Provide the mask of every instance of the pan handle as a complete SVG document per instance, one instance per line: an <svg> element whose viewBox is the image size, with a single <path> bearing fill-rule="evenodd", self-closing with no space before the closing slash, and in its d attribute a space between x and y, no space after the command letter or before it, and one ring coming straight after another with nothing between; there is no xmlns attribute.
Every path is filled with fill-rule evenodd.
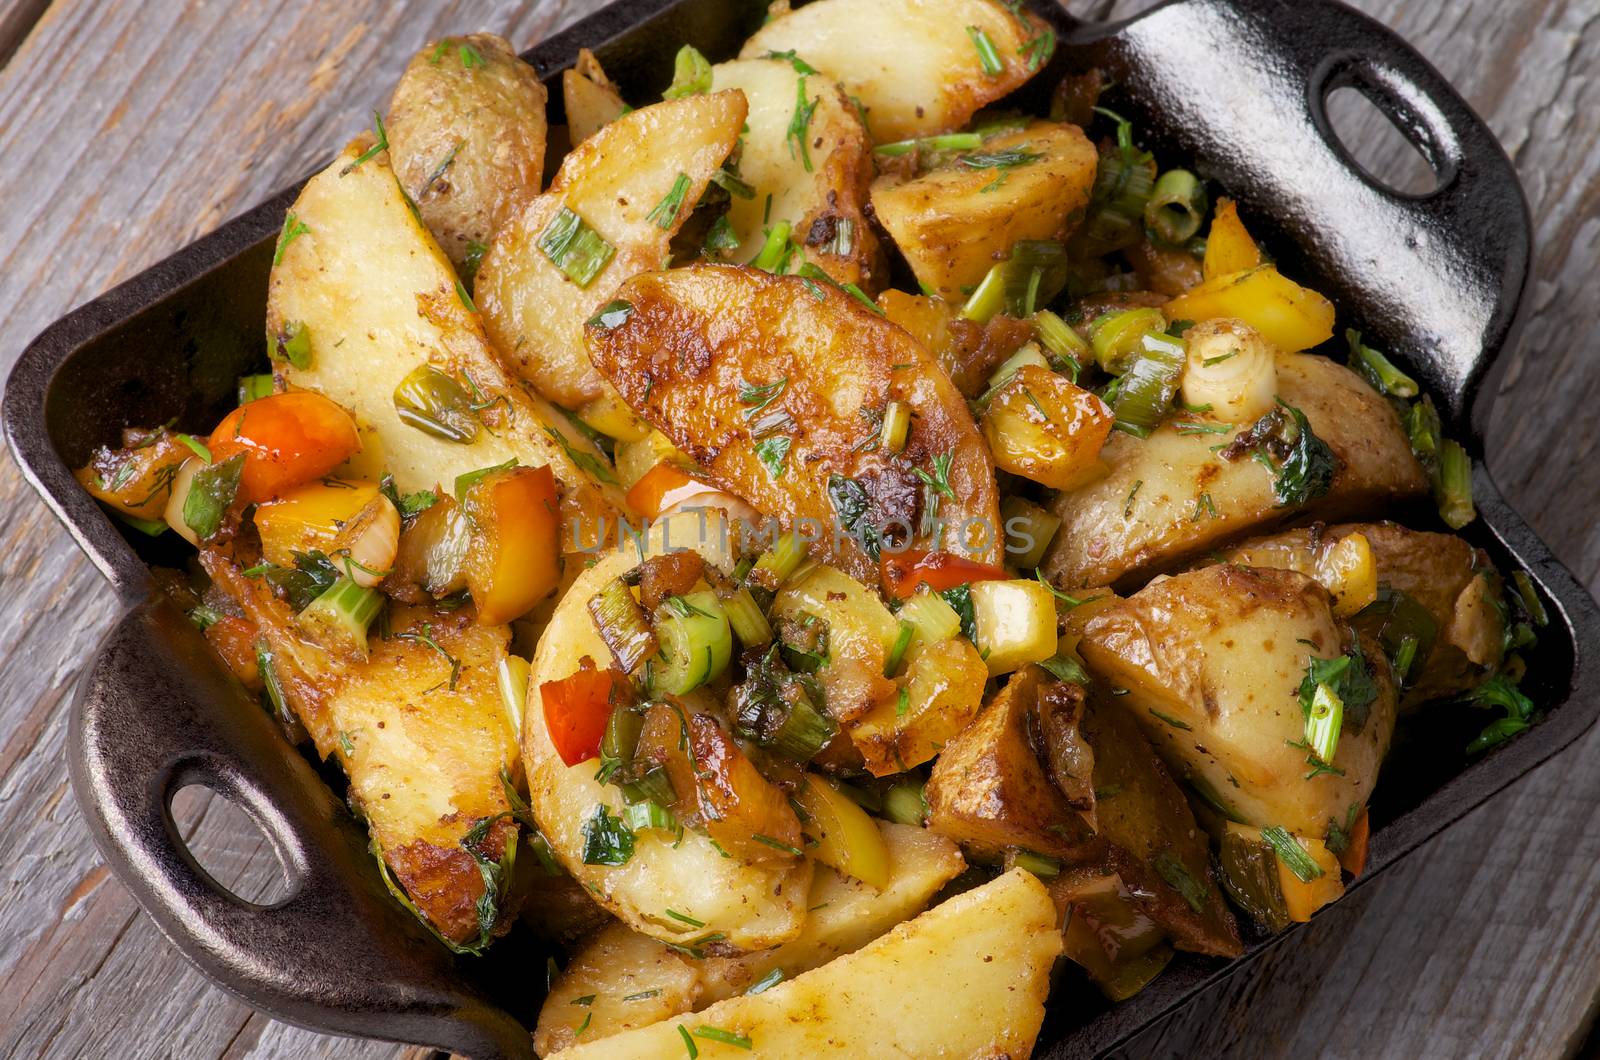
<svg viewBox="0 0 1600 1060"><path fill-rule="evenodd" d="M69 766L74 789L99 852L171 941L219 984L276 1018L324 1031L425 1044L476 1057L533 1057L528 1030L474 988L471 974L388 896L369 855L362 829L305 759L281 736L276 723L221 666L199 632L170 600L156 596L136 606L108 635L79 688L69 731ZM289 879L288 897L270 906L250 903L226 891L193 858L173 821L170 799L190 783L207 786L245 810L270 840Z"/></svg>
<svg viewBox="0 0 1600 1060"><path fill-rule="evenodd" d="M1513 166L1483 121L1424 58L1386 27L1336 0L1174 0L1125 23L1095 26L1063 21L1063 52L1108 68L1122 104L1151 144L1173 144L1239 201L1295 274L1342 306L1368 306L1361 319L1340 318L1340 327L1354 325L1421 377L1454 428L1468 427L1479 440L1493 389L1482 385L1496 354L1511 336L1531 257L1532 231L1526 202ZM1343 86L1359 90L1410 140L1436 172L1437 188L1419 196L1391 190L1366 172L1342 144L1328 117L1326 97Z"/></svg>

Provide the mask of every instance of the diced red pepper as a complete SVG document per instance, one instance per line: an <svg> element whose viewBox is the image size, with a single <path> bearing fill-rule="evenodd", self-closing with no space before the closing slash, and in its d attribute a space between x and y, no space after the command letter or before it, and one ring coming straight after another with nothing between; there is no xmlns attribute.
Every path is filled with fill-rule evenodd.
<svg viewBox="0 0 1600 1060"><path fill-rule="evenodd" d="M206 441L215 462L220 462L237 453L246 453L238 498L247 503L258 503L275 498L291 488L321 478L362 448L354 420L342 407L322 395L308 391L287 391L252 401L228 414Z"/></svg>
<svg viewBox="0 0 1600 1060"><path fill-rule="evenodd" d="M558 754L566 765L572 766L596 757L612 710L611 698L614 676L610 670L597 670L591 658L584 656L576 672L565 679L541 683L540 692L547 731Z"/></svg>
<svg viewBox="0 0 1600 1060"><path fill-rule="evenodd" d="M1009 579L1010 575L1003 569L971 560L950 552L912 549L896 554L885 552L881 554L881 572L883 585L890 595L898 599L906 599L913 595L919 586L925 584L935 592L978 581Z"/></svg>
<svg viewBox="0 0 1600 1060"><path fill-rule="evenodd" d="M1364 869L1367 858L1370 829L1367 809L1364 807L1351 829L1345 847L1339 856L1341 866L1355 877L1359 877Z"/></svg>
<svg viewBox="0 0 1600 1060"><path fill-rule="evenodd" d="M696 496L722 494L717 488L696 478L669 462L661 462L640 478L627 492L626 501L631 508L648 518L657 518L662 513Z"/></svg>

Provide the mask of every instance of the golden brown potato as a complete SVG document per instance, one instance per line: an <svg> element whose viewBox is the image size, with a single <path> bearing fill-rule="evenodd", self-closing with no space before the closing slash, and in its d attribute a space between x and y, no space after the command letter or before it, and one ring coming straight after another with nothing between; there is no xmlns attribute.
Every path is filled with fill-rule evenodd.
<svg viewBox="0 0 1600 1060"><path fill-rule="evenodd" d="M961 154L932 171L906 181L888 173L872 182L871 197L874 214L895 242L924 289L958 302L1017 241L1060 239L1079 221L1088 202L1098 166L1098 153L1078 126L1033 120L1028 126L989 137L978 150Z"/></svg>
<svg viewBox="0 0 1600 1060"><path fill-rule="evenodd" d="M587 602L606 582L640 563L640 551L631 545L624 550L603 552L578 578L557 606L539 641L531 669L522 743L530 806L558 861L590 890L597 902L635 929L668 942L685 944L710 932L720 933L727 944L739 950L767 948L791 940L803 930L812 870L810 859L748 861L723 856L705 834L687 830L680 843L673 834L648 829L637 834L633 854L622 865L586 864L584 826L603 805L612 816L622 811L620 789L596 780L596 760L566 766L555 748L541 711L541 685L571 676L586 658L604 667L613 658L589 614ZM720 520L686 513L658 523L642 544L646 558L672 548L693 547L709 565L729 574L734 564L731 534ZM698 691L680 699L690 712L707 704ZM665 914L668 909L707 926L701 929Z"/></svg>
<svg viewBox="0 0 1600 1060"><path fill-rule="evenodd" d="M535 1034L535 1047L543 1056L574 1043L576 1027L586 1026L581 1040L588 1042L694 1010L737 995L776 970L790 978L864 946L898 924L919 914L938 890L965 867L953 843L919 827L877 821L890 857L890 879L882 890L820 867L811 891L811 908L800 936L777 948L739 957L686 958L660 942L615 923L600 932L573 956L544 1002ZM592 1005L576 1006L573 999L593 995Z"/></svg>
<svg viewBox="0 0 1600 1060"><path fill-rule="evenodd" d="M737 89L744 92L750 107L738 160L738 177L753 189L751 197L732 196L726 216L740 245L727 253L727 260L745 264L762 250L766 232L783 223L791 224L791 241L802 249L789 264L792 272L804 261L817 265L840 283L855 283L870 291L878 289L883 263L878 240L864 213L872 173L871 144L857 111L831 78L801 75L788 60L748 59L719 64L712 69L714 90ZM799 139L789 134L803 80L810 113L805 135Z"/></svg>
<svg viewBox="0 0 1600 1060"><path fill-rule="evenodd" d="M745 98L739 92L722 92L666 101L636 110L612 122L568 153L549 189L504 225L484 258L474 291L490 339L515 370L550 400L573 409L602 395L603 387L583 348L583 323L610 300L621 283L639 272L660 268L667 261L671 240L735 145L746 116ZM613 252L586 284L570 279L539 244L551 242L575 216Z"/></svg>
<svg viewBox="0 0 1600 1060"><path fill-rule="evenodd" d="M486 887L477 861L460 842L477 822L508 811L500 771L515 769L518 751L498 694L496 673L509 639L506 627L477 625L468 609L447 613L398 606L390 614L390 636L372 636L369 659L355 664L334 658L300 636L289 604L274 595L266 579L246 577L240 564L222 550L206 549L199 559L218 589L238 604L257 631L286 703L310 735L321 757L336 759L350 779L350 799L360 810L394 879L438 932L455 943L473 945L481 935L477 904ZM492 826L478 849L491 860L500 861L517 825L505 819ZM438 645L438 651L420 639L425 634Z"/></svg>
<svg viewBox="0 0 1600 1060"><path fill-rule="evenodd" d="M533 69L519 59L509 43L496 35L482 33L430 43L412 58L391 99L387 127L391 161L397 178L416 204L427 227L456 268L468 276L469 262L479 258L502 223L539 192L543 173L546 135L546 90Z"/></svg>
<svg viewBox="0 0 1600 1060"><path fill-rule="evenodd" d="M1098 835L1107 845L1103 866L1121 876L1139 909L1167 931L1175 948L1219 956L1235 957L1242 951L1236 924L1213 877L1208 837L1197 824L1185 796L1161 762L1135 720L1098 687L1088 696L1079 725L1093 753L1094 804ZM1048 742L1049 720L1043 726Z"/></svg>
<svg viewBox="0 0 1600 1060"><path fill-rule="evenodd" d="M1277 357L1278 397L1304 413L1314 432L1341 461L1328 492L1300 507L1280 507L1274 492L1274 473L1248 457L1230 463L1213 450L1250 426L1238 423L1229 434L1187 433L1171 420L1144 439L1115 432L1100 453L1110 473L1090 485L1057 495L1049 509L1063 521L1043 564L1047 577L1064 588L1128 584L1206 552L1224 540L1271 526L1290 516L1348 517L1422 494L1428 486L1394 410L1349 369L1317 355L1291 354Z"/></svg>
<svg viewBox="0 0 1600 1060"><path fill-rule="evenodd" d="M919 343L846 293L822 282L721 265L697 265L634 278L616 293L626 308L588 328L592 361L635 410L705 468L713 483L817 541L812 552L869 586L878 584L877 542L884 533L914 534L935 502L947 549L998 566L1002 550L993 464L963 400ZM879 445L879 421L888 400L908 404L914 423L903 451L892 455Z"/></svg>
<svg viewBox="0 0 1600 1060"><path fill-rule="evenodd" d="M488 344L478 314L464 301L451 265L409 207L383 152L349 170L371 141L358 139L305 185L291 210L269 284L267 318L269 334L282 334L297 324L309 335L310 360L303 369L285 361L275 366L280 383L323 393L353 414L362 429L362 439L403 493L451 486L458 475L514 459L527 466L549 465L561 487L564 544L625 508L624 499L603 453L549 404L529 394L505 368ZM401 419L395 390L416 371L431 367L450 377L461 399L476 402L476 437L467 443L440 437Z"/></svg>
<svg viewBox="0 0 1600 1060"><path fill-rule="evenodd" d="M629 111L618 89L605 73L591 51L586 48L580 50L575 65L562 72L562 89L570 142L575 146L587 139L604 126Z"/></svg>
<svg viewBox="0 0 1600 1060"><path fill-rule="evenodd" d="M1047 37L1045 27L993 0L817 0L768 23L745 43L740 58L760 58L772 52L792 52L840 84L866 108L867 125L879 143L947 131L961 126L983 106L1005 96L1027 81L1049 57L1053 37ZM986 67L975 40L979 33L993 46L991 73Z"/></svg>
<svg viewBox="0 0 1600 1060"><path fill-rule="evenodd" d="M986 390L990 376L1006 359L1036 336L1032 322L997 313L982 325L958 317L959 307L941 299L891 289L882 292L877 299L887 318L905 329L934 356L963 395L969 399L977 397Z"/></svg>
<svg viewBox="0 0 1600 1060"><path fill-rule="evenodd" d="M147 432L125 429L122 436L123 446L116 449L103 446L95 450L87 465L74 471L75 478L92 496L119 512L137 519L157 520L162 518L170 496L174 479L179 467L194 454L172 431L162 428Z"/></svg>
<svg viewBox="0 0 1600 1060"><path fill-rule="evenodd" d="M1222 553L1224 561L1252 566L1291 569L1316 579L1321 557L1352 534L1362 534L1372 547L1379 585L1409 595L1428 611L1436 626L1431 652L1417 654L1408 679L1402 707L1462 693L1476 686L1502 660L1505 617L1492 601L1500 599L1502 581L1484 553L1452 534L1415 531L1389 521L1296 529L1242 543ZM1389 609L1382 604L1360 612L1354 620L1357 628L1378 638L1389 621Z"/></svg>
<svg viewBox="0 0 1600 1060"><path fill-rule="evenodd" d="M690 1018L673 1018L562 1051L562 1058L656 1058L682 1060L686 1035L720 1055L791 1057L834 1055L928 1057L1024 1057L1030 1053L1042 1024L1050 970L1062 947L1054 906L1042 883L1018 868L989 883L956 896L855 951L757 994L729 998ZM750 1050L720 1047L694 1031L711 1027L749 1040Z"/></svg>
<svg viewBox="0 0 1600 1060"><path fill-rule="evenodd" d="M1104 607L1087 622L1078 650L1093 675L1125 693L1114 701L1134 716L1168 764L1242 823L1280 827L1305 836L1322 837L1330 821L1345 822L1351 806L1365 805L1393 733L1397 697L1387 661L1374 643L1360 646L1375 695L1364 712L1349 704L1330 770L1318 768L1305 745L1307 727L1297 692L1312 658L1332 660L1355 649L1346 625L1333 616L1330 597L1322 587L1297 572L1223 564L1158 579L1129 598Z"/></svg>
<svg viewBox="0 0 1600 1060"><path fill-rule="evenodd" d="M1041 686L1050 682L1049 676L1036 665L1015 672L969 727L947 744L935 762L925 790L930 828L959 842L969 855L984 860L998 860L1009 847L1066 859L1079 859L1093 842L1090 822L1074 809L1043 767L1030 739L1030 727L1037 714Z"/></svg>

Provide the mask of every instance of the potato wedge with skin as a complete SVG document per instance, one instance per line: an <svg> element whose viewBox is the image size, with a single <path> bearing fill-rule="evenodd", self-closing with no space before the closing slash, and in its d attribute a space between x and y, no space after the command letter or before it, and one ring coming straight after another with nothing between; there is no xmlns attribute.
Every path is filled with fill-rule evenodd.
<svg viewBox="0 0 1600 1060"><path fill-rule="evenodd" d="M570 141L574 146L587 139L604 126L628 111L628 107L614 83L607 77L591 50L581 48L575 65L562 72L563 97Z"/></svg>
<svg viewBox="0 0 1600 1060"><path fill-rule="evenodd" d="M583 323L612 298L618 286L636 273L664 267L672 239L737 141L747 113L741 92L720 92L661 102L621 116L578 145L565 158L549 189L504 225L485 256L473 292L490 339L511 367L551 401L573 409L602 395L604 386L584 350ZM563 208L574 213L616 253L585 287L568 278L539 246L540 238ZM680 175L687 179L677 211L658 212L658 207L674 190Z"/></svg>
<svg viewBox="0 0 1600 1060"><path fill-rule="evenodd" d="M583 825L601 804L614 814L622 810L621 792L596 780L594 760L567 767L562 761L548 733L542 711L530 708L524 716L523 751L530 805L558 860L611 912L638 931L679 945L709 932L721 932L733 948L758 949L784 943L802 931L812 870L811 860L788 858L751 863L722 856L705 836L690 831L676 847L673 836L649 830L637 835L634 855L622 866L585 865ZM586 603L606 582L640 563L642 550L630 547L603 555L579 576L556 608L539 641L530 676L528 703L540 703L540 685L569 677L586 657L605 667L612 659L591 618ZM719 515L683 514L657 524L641 548L646 557L674 548L693 547L709 563L731 573L733 535ZM698 929L666 915L668 908L707 926Z"/></svg>
<svg viewBox="0 0 1600 1060"><path fill-rule="evenodd" d="M412 58L395 89L390 105L387 126L391 163L402 186L409 192L431 233L458 271L464 268L476 243L480 256L502 223L540 192L546 143L546 90L532 67L522 61L504 38L483 33L428 44Z"/></svg>
<svg viewBox="0 0 1600 1060"><path fill-rule="evenodd" d="M1075 861L1094 846L1091 824L1069 804L1040 761L1028 736L1042 685L1051 679L1036 665L1016 671L970 726L947 744L935 762L925 790L930 828L959 842L971 857L997 862L1008 848L1016 848Z"/></svg>
<svg viewBox="0 0 1600 1060"><path fill-rule="evenodd" d="M549 404L531 395L507 372L487 342L479 317L462 300L451 264L407 205L383 152L348 171L368 143L357 139L329 167L308 181L292 209L294 238L284 240L268 286L268 333L279 334L293 322L303 325L310 337L311 359L307 369L280 362L275 369L281 383L322 393L352 413L359 424L375 435L400 492L452 486L457 475L514 459L528 466L550 465L561 488L564 546L625 507L605 455ZM400 420L393 392L415 369L429 365L476 389L490 405L477 413L483 427L470 445L444 440Z"/></svg>
<svg viewBox="0 0 1600 1060"><path fill-rule="evenodd" d="M791 270L808 260L842 283L854 283L873 291L884 264L876 236L864 213L872 173L871 142L854 107L829 77L801 74L786 60L744 59L713 66L713 90L737 89L744 92L750 107L738 161L738 176L755 190L752 197L732 196L726 216L740 244L726 254L729 261L747 263L762 250L767 229L785 221L792 226L791 240L803 250L791 264ZM799 101L802 81L811 112L804 136L798 141L788 133Z"/></svg>
<svg viewBox="0 0 1600 1060"><path fill-rule="evenodd" d="M394 878L439 932L456 943L472 944L480 935L476 904L485 889L477 862L459 843L476 822L509 810L499 775L515 769L519 750L503 713L496 681L497 667L507 653L508 629L474 624L469 609L452 613L396 607L391 616L392 636L370 638L371 654L365 662L346 663L301 638L289 605L275 596L265 579L245 577L242 566L222 550L203 549L199 560L216 587L237 603L260 632L288 705L310 735L321 757L336 759L350 779L350 792ZM491 827L481 850L498 861L513 823L504 820ZM452 685L452 662L418 638L425 624L430 638L461 665Z"/></svg>
<svg viewBox="0 0 1600 1060"><path fill-rule="evenodd" d="M1299 507L1280 507L1273 491L1274 474L1255 460L1224 461L1213 449L1250 426L1238 423L1229 434L1183 433L1170 421L1143 440L1115 431L1100 453L1110 473L1090 485L1058 495L1048 507L1063 522L1043 563L1046 576L1063 588L1127 584L1206 552L1220 541L1268 528L1290 516L1349 517L1425 493L1426 480L1393 409L1347 368L1315 355L1279 354L1276 363L1279 398L1304 413L1315 434L1329 446L1342 463L1327 494Z"/></svg>
<svg viewBox="0 0 1600 1060"><path fill-rule="evenodd" d="M1020 868L949 900L856 951L756 995L730 998L695 1015L672 1019L561 1052L561 1058L682 1058L684 1032L711 1026L749 1039L757 1056L836 1055L915 1058L933 1056L1027 1056L1042 1024L1050 970L1062 946L1053 903L1041 882Z"/></svg>
<svg viewBox="0 0 1600 1060"><path fill-rule="evenodd" d="M918 342L851 296L825 283L732 266L696 265L634 278L616 292L629 308L612 327L591 323L587 335L593 362L636 411L704 467L713 483L816 542L811 552L870 587L879 583L875 538L885 532L915 533L933 490L918 474L949 482L938 494L946 549L995 566L1002 562L997 490L990 455L958 391ZM893 455L877 445L881 412L892 399L909 405L914 421L905 449Z"/></svg>
<svg viewBox="0 0 1600 1060"><path fill-rule="evenodd" d="M1380 585L1408 594L1429 611L1437 627L1431 652L1415 660L1401 707L1462 693L1476 686L1491 669L1499 665L1503 651L1504 617L1492 602L1503 592L1500 577L1483 553L1455 535L1412 530L1392 522L1378 522L1297 529L1247 541L1222 552L1223 560L1252 566L1291 569L1316 579L1319 561L1332 548L1352 534L1361 534L1371 545ZM1379 607L1357 613L1353 620L1356 628L1378 637L1388 617Z"/></svg>
<svg viewBox="0 0 1600 1060"><path fill-rule="evenodd" d="M1099 154L1078 126L1034 120L1027 127L990 137L977 150L960 155L932 171L909 180L887 174L874 180L870 194L874 214L906 259L923 288L952 301L960 301L1019 240L1061 239L1080 220L1096 177Z"/></svg>
<svg viewBox="0 0 1600 1060"><path fill-rule="evenodd" d="M1236 957L1242 950L1237 927L1212 873L1210 845L1184 795L1133 718L1099 685L1088 694L1078 727L1093 752L1093 784L1098 835L1106 845L1104 867L1122 877L1140 910L1167 931L1175 948L1217 956Z"/></svg>
<svg viewBox="0 0 1600 1060"><path fill-rule="evenodd" d="M919 914L938 890L966 867L953 843L922 828L879 821L878 825L890 854L891 877L881 891L819 866L811 894L812 908L800 937L774 949L735 958L708 957L701 962L685 958L661 943L617 923L605 929L575 954L542 1006L534 1046L543 1056L575 1043L575 1029L591 1016L582 1037L585 1043L701 1008L739 994L776 969L789 979L862 947L898 924ZM573 998L594 995L592 1006L574 1007ZM658 994L619 1004L622 998L659 990Z"/></svg>
<svg viewBox="0 0 1600 1060"><path fill-rule="evenodd" d="M879 143L947 131L961 126L982 107L1005 96L1027 81L1049 56L1044 27L992 0L817 0L771 21L747 41L739 57L760 58L771 52L791 52L836 81L865 107L868 128ZM1003 68L996 74L987 73L968 26L985 34Z"/></svg>
<svg viewBox="0 0 1600 1060"><path fill-rule="evenodd" d="M1098 612L1087 624L1078 650L1092 674L1113 688L1128 689L1116 702L1136 719L1163 758L1180 776L1197 779L1241 823L1280 827L1315 838L1325 834L1329 821L1344 821L1351 805L1365 805L1393 733L1397 700L1387 661L1374 643L1362 647L1377 694L1360 726L1348 711L1332 764L1338 772L1316 771L1307 761L1304 715L1296 693L1311 658L1332 659L1352 649L1345 624L1334 617L1327 591L1297 572L1223 564L1159 579L1139 592Z"/></svg>

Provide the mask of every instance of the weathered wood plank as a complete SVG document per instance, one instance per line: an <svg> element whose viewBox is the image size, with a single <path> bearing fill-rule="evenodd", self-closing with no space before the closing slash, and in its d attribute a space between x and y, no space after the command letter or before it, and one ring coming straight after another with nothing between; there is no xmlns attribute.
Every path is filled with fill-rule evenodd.
<svg viewBox="0 0 1600 1060"><path fill-rule="evenodd" d="M428 5L278 3L113 5L70 0L54 3L0 78L0 182L11 208L0 214L0 365L9 365L25 340L51 319L304 173L380 106L410 51L438 32L493 28L523 45L596 5L592 0ZM1220 991L1140 1042L1134 1053L1398 1055L1553 1054L1582 1036L1600 977L1599 840L1586 825L1600 796L1600 734L1594 734ZM112 619L113 600L4 459L0 461L1 628L6 634L0 693L0 848L8 851L0 913L0 1055L389 1056L394 1047L318 1036L256 1016L190 969L97 862L60 772L66 703L74 675ZM1592 459L1600 372L1585 356L1596 301L1584 286L1598 270L1600 7L1591 0L1549 0L1510 7L1483 0L1443 5L1414 0L1360 0L1359 5L1398 28L1462 88L1515 154L1540 226L1540 253L1525 339L1491 431L1493 472L1536 528L1593 589L1600 585L1600 534L1594 530L1600 463ZM204 827L226 812L201 799L192 808L202 858L247 890L264 886L277 867L251 828ZM1073 6L1097 15L1149 6L1100 1ZM1483 41L1495 41L1494 62L1483 61Z"/></svg>

